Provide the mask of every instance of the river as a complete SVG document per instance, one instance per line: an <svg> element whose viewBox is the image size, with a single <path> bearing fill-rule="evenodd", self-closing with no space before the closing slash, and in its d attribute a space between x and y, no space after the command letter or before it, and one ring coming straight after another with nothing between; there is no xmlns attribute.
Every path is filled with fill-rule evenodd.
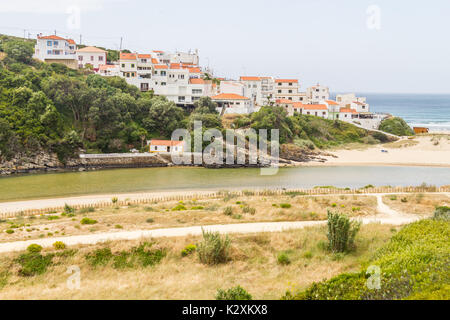
<svg viewBox="0 0 450 320"><path fill-rule="evenodd" d="M438 186L450 184L450 169L435 167L391 167L387 166L369 167L354 166L344 167L333 167L306 167L280 168L277 174L268 176L260 175L260 169L255 168L225 169L183 168L147 168L123 169L77 172L51 173L4 177L0 178L0 201L4 201L71 196L91 194L101 194L152 191L222 189L243 188L310 188L315 186L360 187L370 184L377 186L402 186L419 185L423 182Z"/></svg>

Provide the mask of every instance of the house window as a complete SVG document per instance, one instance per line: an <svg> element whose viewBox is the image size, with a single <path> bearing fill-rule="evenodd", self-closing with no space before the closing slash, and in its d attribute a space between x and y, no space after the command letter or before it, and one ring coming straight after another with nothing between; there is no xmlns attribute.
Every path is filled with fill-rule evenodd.
<svg viewBox="0 0 450 320"><path fill-rule="evenodd" d="M91 56L90 59L92 61L94 61L94 56Z"/></svg>
<svg viewBox="0 0 450 320"><path fill-rule="evenodd" d="M99 56L98 59L99 61L103 61L103 56Z"/></svg>
<svg viewBox="0 0 450 320"><path fill-rule="evenodd" d="M135 66L135 64L131 64L131 68L134 68Z"/></svg>
<svg viewBox="0 0 450 320"><path fill-rule="evenodd" d="M166 82L161 82L161 86L165 86L166 84Z"/></svg>
<svg viewBox="0 0 450 320"><path fill-rule="evenodd" d="M81 61L83 61L83 56L78 56L78 60Z"/></svg>
<svg viewBox="0 0 450 320"><path fill-rule="evenodd" d="M292 86L294 84L290 83L289 82L289 86Z"/></svg>
<svg viewBox="0 0 450 320"><path fill-rule="evenodd" d="M56 46L59 44L58 41L54 41L53 44Z"/></svg>
<svg viewBox="0 0 450 320"><path fill-rule="evenodd" d="M192 94L202 94L202 89L192 89Z"/></svg>
<svg viewBox="0 0 450 320"><path fill-rule="evenodd" d="M120 65L123 67L121 68L125 68L125 64Z"/></svg>
<svg viewBox="0 0 450 320"><path fill-rule="evenodd" d="M236 102L236 105L240 105L240 102Z"/></svg>
<svg viewBox="0 0 450 320"><path fill-rule="evenodd" d="M277 84L280 86L283 84L280 82Z"/></svg>
<svg viewBox="0 0 450 320"><path fill-rule="evenodd" d="M288 93L292 93L292 90L289 90Z"/></svg>
<svg viewBox="0 0 450 320"><path fill-rule="evenodd" d="M47 53L47 54L51 55L52 54L52 50L48 50Z"/></svg>
<svg viewBox="0 0 450 320"><path fill-rule="evenodd" d="M179 96L178 99L179 102L184 102L185 101L185 97L183 96Z"/></svg>
<svg viewBox="0 0 450 320"><path fill-rule="evenodd" d="M184 75L178 75L179 80L180 79L184 79Z"/></svg>
<svg viewBox="0 0 450 320"><path fill-rule="evenodd" d="M166 76L166 71L161 71L161 76Z"/></svg>
<svg viewBox="0 0 450 320"><path fill-rule="evenodd" d="M278 90L278 93L282 93L282 90Z"/></svg>
<svg viewBox="0 0 450 320"><path fill-rule="evenodd" d="M52 41L47 41L47 46L52 46Z"/></svg>

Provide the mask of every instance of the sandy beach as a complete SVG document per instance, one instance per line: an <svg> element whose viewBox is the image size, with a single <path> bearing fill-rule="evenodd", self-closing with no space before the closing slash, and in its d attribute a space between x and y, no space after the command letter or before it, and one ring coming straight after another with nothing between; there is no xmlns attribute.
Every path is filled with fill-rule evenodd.
<svg viewBox="0 0 450 320"><path fill-rule="evenodd" d="M432 135L418 136L411 139L404 138L396 142L382 145L378 145L364 149L344 149L328 152L336 157L323 157L328 161L324 162L312 162L304 164L306 166L344 166L348 165L355 166L378 166L382 165L391 166L423 166L450 167L450 135L446 134L440 135ZM388 152L382 152L383 149Z"/></svg>

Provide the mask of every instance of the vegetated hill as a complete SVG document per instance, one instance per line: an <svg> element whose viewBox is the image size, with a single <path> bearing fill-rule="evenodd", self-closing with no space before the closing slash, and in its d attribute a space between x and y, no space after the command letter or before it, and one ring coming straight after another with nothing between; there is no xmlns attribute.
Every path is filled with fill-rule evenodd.
<svg viewBox="0 0 450 320"><path fill-rule="evenodd" d="M378 250L370 260L365 262L362 271L358 273L344 273L327 281L315 283L304 291L296 293L287 292L283 299L317 300L364 299L441 299L446 300L450 299L450 244L448 240L450 236L449 208L446 208L447 212L438 214L435 219L422 220L406 226L401 230L383 247ZM380 267L380 289L369 289L366 283L377 284L373 280L373 266Z"/></svg>
<svg viewBox="0 0 450 320"><path fill-rule="evenodd" d="M380 130L396 135L401 136L410 136L414 135L414 131L409 126L402 118L396 117L392 117L387 119L386 119L381 122L379 129Z"/></svg>
<svg viewBox="0 0 450 320"><path fill-rule="evenodd" d="M280 143L292 143L301 148L313 150L317 147L321 149L330 147L343 145L349 143L377 144L377 143L390 141L392 138L378 132L368 131L357 127L349 123L337 120L330 120L308 115L297 115L289 117L283 107L265 106L260 109L260 111L247 116L242 115L233 119L234 128L272 129L280 129Z"/></svg>
<svg viewBox="0 0 450 320"><path fill-rule="evenodd" d="M170 138L172 131L178 128L189 128L191 115L163 97L156 97L150 92L141 93L135 86L128 85L125 80L119 77L103 77L94 74L89 70L72 70L60 64L48 64L32 59L34 43L2 35L0 45L0 52L2 56L0 63L0 162L24 155L28 156L42 152L56 153L61 163L73 156L81 148L91 152L125 152L132 148L142 148L145 140L153 137ZM205 118L218 118L214 103L207 97L195 103L199 111L194 113L201 118L204 113L212 113Z"/></svg>

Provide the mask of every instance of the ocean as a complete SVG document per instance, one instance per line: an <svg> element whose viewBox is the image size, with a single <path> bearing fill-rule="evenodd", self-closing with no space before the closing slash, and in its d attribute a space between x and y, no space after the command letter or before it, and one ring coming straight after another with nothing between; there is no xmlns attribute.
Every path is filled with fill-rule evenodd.
<svg viewBox="0 0 450 320"><path fill-rule="evenodd" d="M450 131L450 94L392 94L370 93L357 93L357 96L362 96L367 98L367 102L370 106L370 111L375 112L388 113L403 118L411 127L418 126L429 128L430 132Z"/></svg>

